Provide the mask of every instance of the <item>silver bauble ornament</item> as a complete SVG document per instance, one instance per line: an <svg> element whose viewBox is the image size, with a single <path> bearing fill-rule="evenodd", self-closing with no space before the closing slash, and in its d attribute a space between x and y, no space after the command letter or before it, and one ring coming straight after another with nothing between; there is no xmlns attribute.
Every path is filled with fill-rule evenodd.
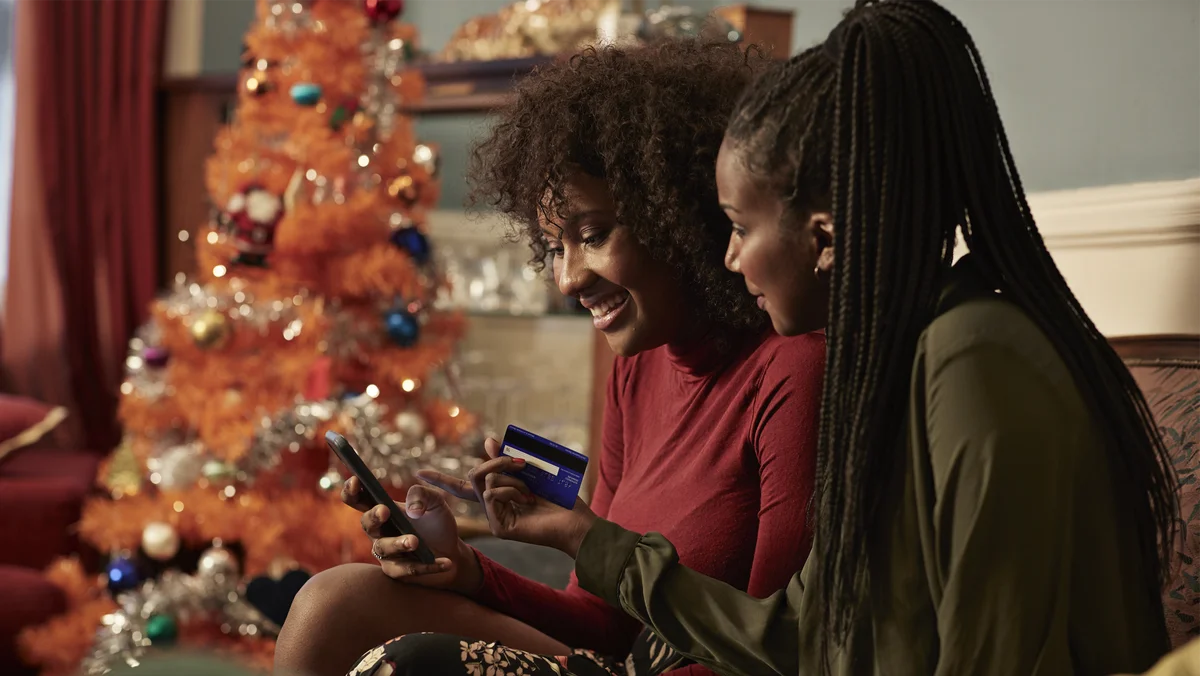
<svg viewBox="0 0 1200 676"><path fill-rule="evenodd" d="M236 556L229 550L222 546L216 545L207 549L201 554L197 566L197 577L219 583L226 582L234 582L238 579L239 567Z"/></svg>
<svg viewBox="0 0 1200 676"><path fill-rule="evenodd" d="M423 416L414 411L407 410L399 413L395 416L394 421L395 428L407 438L415 439L424 436L427 429L427 425Z"/></svg>
<svg viewBox="0 0 1200 676"><path fill-rule="evenodd" d="M199 450L194 444L184 444L167 448L157 459L157 472L160 478L157 485L162 489L181 489L194 486L200 475L204 462Z"/></svg>

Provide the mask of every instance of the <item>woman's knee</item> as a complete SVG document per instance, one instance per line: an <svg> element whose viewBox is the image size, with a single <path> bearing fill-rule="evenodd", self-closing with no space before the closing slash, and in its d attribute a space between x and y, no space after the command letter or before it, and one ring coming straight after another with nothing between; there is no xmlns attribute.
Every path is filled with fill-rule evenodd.
<svg viewBox="0 0 1200 676"><path fill-rule="evenodd" d="M332 622L343 624L350 618L360 615L366 606L378 601L379 586L389 581L376 566L365 564L344 564L318 573L306 582L293 601L284 625L290 629L301 626L318 629Z"/></svg>

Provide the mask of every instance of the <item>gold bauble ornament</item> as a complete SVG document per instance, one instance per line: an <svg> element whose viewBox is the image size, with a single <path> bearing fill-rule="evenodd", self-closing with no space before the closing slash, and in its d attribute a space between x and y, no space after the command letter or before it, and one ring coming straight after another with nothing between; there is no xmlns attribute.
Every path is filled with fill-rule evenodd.
<svg viewBox="0 0 1200 676"><path fill-rule="evenodd" d="M111 456L107 470L107 474L102 480L103 485L115 499L138 494L141 487L143 473L141 464L133 452L132 444L128 438L124 438Z"/></svg>
<svg viewBox="0 0 1200 676"><path fill-rule="evenodd" d="M408 175L402 175L389 182L387 189L388 194L394 198L402 198L409 201L414 201L417 196L414 179Z"/></svg>
<svg viewBox="0 0 1200 676"><path fill-rule="evenodd" d="M196 345L203 349L220 347L228 337L230 331L229 320L223 313L211 309L205 311L195 318L190 328L190 332Z"/></svg>

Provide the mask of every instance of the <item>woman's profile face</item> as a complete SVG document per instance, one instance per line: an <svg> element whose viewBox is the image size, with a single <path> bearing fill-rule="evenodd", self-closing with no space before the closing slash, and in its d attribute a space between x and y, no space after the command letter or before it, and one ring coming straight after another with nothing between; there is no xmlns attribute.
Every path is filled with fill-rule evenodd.
<svg viewBox="0 0 1200 676"><path fill-rule="evenodd" d="M797 335L824 328L827 318L828 296L827 279L832 263L832 220L829 214L822 212L810 214L799 222L788 222L789 215L784 200L762 178L750 172L738 149L727 141L723 143L717 158L716 179L720 204L733 224L725 261L728 269L743 276L749 292L756 297L759 308L768 313L775 331L781 335Z"/></svg>
<svg viewBox="0 0 1200 676"><path fill-rule="evenodd" d="M579 172L563 188L565 203L554 217L539 216L539 223L552 256L552 266L555 283L563 294L577 298L591 313L594 325L605 337L615 354L628 356L663 345L679 337L688 314L682 289L668 268L654 259L629 228L618 223L612 194L603 180Z"/></svg>

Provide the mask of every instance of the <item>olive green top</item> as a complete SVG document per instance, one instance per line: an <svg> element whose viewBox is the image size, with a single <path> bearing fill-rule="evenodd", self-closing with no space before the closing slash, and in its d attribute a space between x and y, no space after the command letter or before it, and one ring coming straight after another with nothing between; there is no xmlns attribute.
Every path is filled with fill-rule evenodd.
<svg viewBox="0 0 1200 676"><path fill-rule="evenodd" d="M922 333L913 364L903 465L886 491L883 530L869 548L869 586L852 637L833 659L832 675L1045 675L1139 673L1169 650L1160 598L1149 593L1131 522L1119 509L1111 487L1116 477L1079 391L1061 358L1043 333L1018 308L980 287L969 265L960 264L943 300L947 308ZM638 618L678 651L724 674L818 674L819 600L803 593L816 553L783 591L761 600L679 565L673 546L659 534L640 535L599 520L579 548L576 570L581 586Z"/></svg>

